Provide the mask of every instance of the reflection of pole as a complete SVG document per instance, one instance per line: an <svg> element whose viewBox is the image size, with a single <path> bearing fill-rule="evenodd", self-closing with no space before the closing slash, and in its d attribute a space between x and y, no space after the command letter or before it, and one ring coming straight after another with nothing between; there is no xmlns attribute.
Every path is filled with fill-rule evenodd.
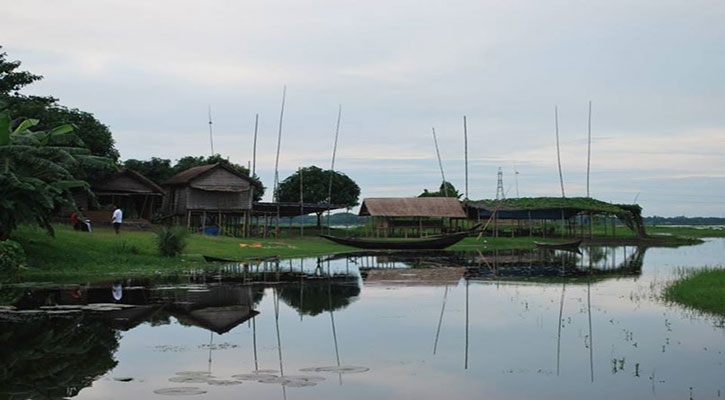
<svg viewBox="0 0 725 400"><path fill-rule="evenodd" d="M209 348L208 367L208 372L211 373L212 354L213 333L213 332L214 331L210 332L210 341Z"/></svg>
<svg viewBox="0 0 725 400"><path fill-rule="evenodd" d="M252 320L253 334L253 346L254 356L255 372L258 371L258 358L257 354L256 335L256 320L253 316Z"/></svg>
<svg viewBox="0 0 725 400"><path fill-rule="evenodd" d="M593 347L592 328L591 311L590 282L587 282L587 293L588 311L589 333L589 342L590 364L590 376L591 382L594 382L593 359Z"/></svg>
<svg viewBox="0 0 725 400"><path fill-rule="evenodd" d="M562 290L560 302L560 306L558 322L557 346L557 376L559 376L560 370L560 355L561 335L562 323L563 309L565 293L565 284L562 285Z"/></svg>
<svg viewBox="0 0 725 400"><path fill-rule="evenodd" d="M466 279L466 293L465 316L465 357L464 368L468 370L468 360L469 338L469 281L470 280Z"/></svg>
<svg viewBox="0 0 725 400"><path fill-rule="evenodd" d="M446 285L445 288L442 304L441 312L439 318L434 345L433 352L434 356L436 354L438 341L444 313L446 302L448 290L448 285Z"/></svg>
<svg viewBox="0 0 725 400"><path fill-rule="evenodd" d="M333 309L331 291L331 282L328 282L328 300L329 308L333 337L335 348L336 359L338 370L339 371L340 364L340 360L338 343L337 339L335 326ZM342 385L341 372L338 373L340 386Z"/></svg>
<svg viewBox="0 0 725 400"><path fill-rule="evenodd" d="M274 298L275 320L276 331L278 346L278 353L280 369L280 376L284 378L284 372L283 368L282 355L281 342L279 326L279 295L276 288L274 288ZM285 400L286 400L286 386L282 385L283 396Z"/></svg>

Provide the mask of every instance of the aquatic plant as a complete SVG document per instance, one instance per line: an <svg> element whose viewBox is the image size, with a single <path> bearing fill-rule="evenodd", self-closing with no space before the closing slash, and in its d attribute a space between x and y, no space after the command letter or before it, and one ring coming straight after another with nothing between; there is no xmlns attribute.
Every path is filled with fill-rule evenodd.
<svg viewBox="0 0 725 400"><path fill-rule="evenodd" d="M175 257L182 253L186 246L186 238L189 234L185 229L178 227L171 228L167 227L162 227L156 231L156 238L159 251L163 256L170 257Z"/></svg>

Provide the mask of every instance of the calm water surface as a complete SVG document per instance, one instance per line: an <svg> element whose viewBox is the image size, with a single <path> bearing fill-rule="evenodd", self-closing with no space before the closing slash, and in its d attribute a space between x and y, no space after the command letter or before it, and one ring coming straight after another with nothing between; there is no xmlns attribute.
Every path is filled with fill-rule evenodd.
<svg viewBox="0 0 725 400"><path fill-rule="evenodd" d="M659 297L663 286L685 269L723 265L725 240L711 240L702 245L678 248L590 248L579 255L572 253L511 252L415 257L408 255L363 255L325 259L283 260L278 267L270 262L250 269L267 269L270 282L278 269L304 270L321 278L296 282L243 284L242 266L225 266L218 276L194 275L150 281L128 281L59 287L3 288L2 298L18 307L2 313L0 394L10 398L146 399L170 397L154 391L166 388L199 388L197 398L362 399L439 399L444 398L537 399L701 399L718 398L725 389L725 331L722 320L663 302ZM264 370L258 380L247 375ZM135 305L119 310L117 304Z"/></svg>

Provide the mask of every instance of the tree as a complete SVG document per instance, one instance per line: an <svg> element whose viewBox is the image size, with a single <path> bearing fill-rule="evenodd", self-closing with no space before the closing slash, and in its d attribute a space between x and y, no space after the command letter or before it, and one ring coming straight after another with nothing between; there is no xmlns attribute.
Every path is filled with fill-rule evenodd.
<svg viewBox="0 0 725 400"><path fill-rule="evenodd" d="M0 101L4 103L8 113L18 119L11 124L16 127L20 121L31 119L38 120L37 130L49 131L54 127L64 124L73 124L75 135L81 139L84 147L90 150L90 154L109 158L115 161L119 158L119 154L115 147L115 142L108 127L100 122L90 113L76 109L71 109L58 104L58 99L48 96L29 96L20 94L20 89L34 82L41 80L43 76L24 71L17 71L21 64L20 61L8 61L6 52L1 52L0 57Z"/></svg>
<svg viewBox="0 0 725 400"><path fill-rule="evenodd" d="M143 160L129 159L123 162L124 168L137 172L146 177L157 184L161 185L174 174L174 170L171 165L171 160L153 157L147 161Z"/></svg>
<svg viewBox="0 0 725 400"><path fill-rule="evenodd" d="M344 205L348 207L352 207L359 204L360 188L354 181L345 174L336 171L324 170L314 165L301 169L302 176L303 200L307 203L323 203L339 205ZM277 193L277 199L281 202L300 202L300 169L280 183ZM328 200L328 195L331 173L332 175L332 198ZM321 228L321 217L322 213L317 213L317 226Z"/></svg>
<svg viewBox="0 0 725 400"><path fill-rule="evenodd" d="M89 150L82 147L83 143L74 133L71 125L62 125L48 131L34 131L30 129L39 123L33 119L21 121L13 130L9 113L3 109L0 113L0 240L5 240L21 222L34 222L44 228L51 236L54 232L50 223L56 209L63 205L75 209L70 192L74 188L88 189L88 183L74 176L73 171L80 168L90 169L104 167L112 163L110 159L91 155Z"/></svg>
<svg viewBox="0 0 725 400"><path fill-rule="evenodd" d="M431 192L426 189L417 197L446 197L450 197L459 198L463 195L457 191L453 185L449 182L443 182L440 186L438 192Z"/></svg>

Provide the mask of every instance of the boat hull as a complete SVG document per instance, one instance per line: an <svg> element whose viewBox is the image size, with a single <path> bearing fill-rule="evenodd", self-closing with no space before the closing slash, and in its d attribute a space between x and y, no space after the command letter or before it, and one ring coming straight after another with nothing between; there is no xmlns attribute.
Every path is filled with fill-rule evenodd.
<svg viewBox="0 0 725 400"><path fill-rule="evenodd" d="M361 239L343 238L327 235L319 235L321 237L339 244L365 249L398 250L426 250L443 249L453 245L460 241L469 235L468 231L454 234L429 238L412 240L379 240Z"/></svg>
<svg viewBox="0 0 725 400"><path fill-rule="evenodd" d="M533 242L537 247L544 248L556 249L569 250L577 250L582 242L582 240L575 241L562 243L551 243Z"/></svg>

